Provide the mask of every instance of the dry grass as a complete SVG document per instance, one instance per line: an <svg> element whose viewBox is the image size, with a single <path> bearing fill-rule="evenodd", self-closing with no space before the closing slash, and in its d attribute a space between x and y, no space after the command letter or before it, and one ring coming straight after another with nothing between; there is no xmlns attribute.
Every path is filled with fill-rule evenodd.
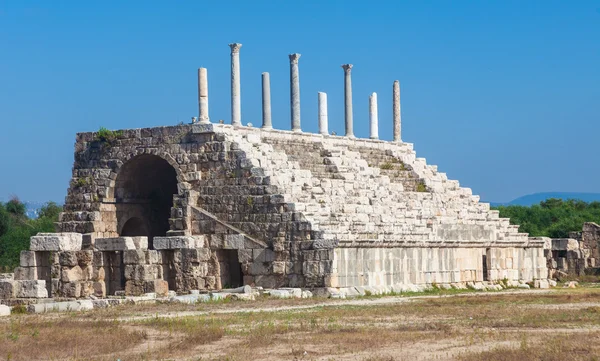
<svg viewBox="0 0 600 361"><path fill-rule="evenodd" d="M95 311L84 314L50 314L41 316L21 315L0 323L0 359L22 360L41 359L97 359L148 360L152 359L211 360L339 360L380 360L423 359L490 360L594 360L600 349L600 289L578 289L574 290L557 290L546 294L536 293L460 295L453 297L420 298L398 303L377 303L381 299L365 299L352 305L331 305L331 301L323 306L273 312L247 312L260 307L311 305L324 300L261 300L256 303L238 302L225 304L177 306L177 311L211 311L211 313L182 317L161 317L173 311L168 305L153 307L148 305L119 307L106 311ZM222 308L231 307L246 307L246 312L233 313L222 313ZM141 315L146 315L145 319L129 319Z"/></svg>
<svg viewBox="0 0 600 361"><path fill-rule="evenodd" d="M0 323L0 360L27 360L46 359L51 360L86 359L93 355L94 359L115 359L101 356L122 350L140 343L146 338L145 332L141 330L127 331L117 322L106 321L82 322L72 318L67 315L59 319L50 319L33 315L12 317L9 322Z"/></svg>

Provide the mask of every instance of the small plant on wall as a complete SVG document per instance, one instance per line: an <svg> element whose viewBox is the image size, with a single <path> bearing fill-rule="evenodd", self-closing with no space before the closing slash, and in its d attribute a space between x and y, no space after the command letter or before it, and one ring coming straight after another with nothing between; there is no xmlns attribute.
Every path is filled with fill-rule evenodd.
<svg viewBox="0 0 600 361"><path fill-rule="evenodd" d="M96 132L95 139L95 140L106 143L110 143L112 142L123 135L123 131L122 130L114 131L108 129L104 127L100 127L100 129Z"/></svg>

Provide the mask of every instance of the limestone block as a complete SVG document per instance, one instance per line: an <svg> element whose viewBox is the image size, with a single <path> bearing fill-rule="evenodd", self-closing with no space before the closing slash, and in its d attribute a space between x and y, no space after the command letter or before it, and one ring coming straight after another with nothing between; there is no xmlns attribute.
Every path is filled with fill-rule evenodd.
<svg viewBox="0 0 600 361"><path fill-rule="evenodd" d="M146 262L149 264L163 264L163 254L161 251L157 250L148 250L146 254Z"/></svg>
<svg viewBox="0 0 600 361"><path fill-rule="evenodd" d="M124 275L126 280L142 281L147 280L162 279L162 267L159 265L126 265L124 271Z"/></svg>
<svg viewBox="0 0 600 361"><path fill-rule="evenodd" d="M18 283L17 282L13 280L9 280L5 279L6 280L0 280L0 299L8 299L15 298L17 295L18 291L17 287Z"/></svg>
<svg viewBox="0 0 600 361"><path fill-rule="evenodd" d="M14 280L14 273L0 273L0 281L3 280Z"/></svg>
<svg viewBox="0 0 600 361"><path fill-rule="evenodd" d="M77 251L67 251L63 252L59 252L59 264L62 266L73 267L78 265L77 255Z"/></svg>
<svg viewBox="0 0 600 361"><path fill-rule="evenodd" d="M253 249L253 257L255 262L273 262L275 258L275 255L273 251L269 249Z"/></svg>
<svg viewBox="0 0 600 361"><path fill-rule="evenodd" d="M36 280L37 278L37 267L17 267L16 269L15 267L14 278L16 280Z"/></svg>
<svg viewBox="0 0 600 361"><path fill-rule="evenodd" d="M82 245L82 235L79 233L38 233L37 235L30 238L30 250L35 251L73 251L80 250Z"/></svg>
<svg viewBox="0 0 600 361"><path fill-rule="evenodd" d="M101 251L118 251L133 250L137 249L136 245L134 242L133 237L115 237L113 238L97 238L95 241L95 249Z"/></svg>
<svg viewBox="0 0 600 361"><path fill-rule="evenodd" d="M94 295L95 291L93 285L94 287L94 282L90 281L85 281L80 283L81 288L79 297L86 298L92 295Z"/></svg>
<svg viewBox="0 0 600 361"><path fill-rule="evenodd" d="M105 253L101 251L94 251L93 254L93 266L96 267L104 267L107 263L107 257Z"/></svg>
<svg viewBox="0 0 600 361"><path fill-rule="evenodd" d="M34 267L41 266L41 264L38 265L38 261L41 261L39 256L37 256L35 251L21 251L20 256L20 266L23 267Z"/></svg>
<svg viewBox="0 0 600 361"><path fill-rule="evenodd" d="M93 294L97 297L106 297L106 286L105 282L101 281L96 281L98 282L93 282L93 286L92 284L93 290L94 291Z"/></svg>
<svg viewBox="0 0 600 361"><path fill-rule="evenodd" d="M126 280L125 291L125 295L128 296L140 296L144 294L145 293L144 288L144 281L132 280L128 280L127 282Z"/></svg>
<svg viewBox="0 0 600 361"><path fill-rule="evenodd" d="M81 251L76 251L77 264L83 268L83 267L87 266L92 265L94 252L90 250L85 250Z"/></svg>
<svg viewBox="0 0 600 361"><path fill-rule="evenodd" d="M143 249L147 250L148 248L148 237L141 236L137 236L135 237L131 237L134 243L136 249Z"/></svg>
<svg viewBox="0 0 600 361"><path fill-rule="evenodd" d="M224 236L223 243L223 249L243 249L244 247L244 236L239 234L229 234Z"/></svg>
<svg viewBox="0 0 600 361"><path fill-rule="evenodd" d="M243 249L238 250L238 261L241 263L248 263L253 261L253 250L251 249Z"/></svg>
<svg viewBox="0 0 600 361"><path fill-rule="evenodd" d="M155 293L159 297L167 297L169 289L168 288L168 282L164 280L153 280L149 281L145 281L144 284L144 289L145 293Z"/></svg>
<svg viewBox="0 0 600 361"><path fill-rule="evenodd" d="M46 280L22 280L20 281L14 281L19 283L17 297L20 298L48 298L48 293L46 287Z"/></svg>
<svg viewBox="0 0 600 361"><path fill-rule="evenodd" d="M274 261L272 270L274 274L284 274L285 272L285 266L286 262L278 261Z"/></svg>
<svg viewBox="0 0 600 361"><path fill-rule="evenodd" d="M80 282L62 282L60 288L60 292L61 296L71 298L76 298L80 296L81 292L81 286Z"/></svg>
<svg viewBox="0 0 600 361"><path fill-rule="evenodd" d="M61 282L77 282L83 280L83 273L81 267L77 265L78 266L72 267L62 267L61 272Z"/></svg>
<svg viewBox="0 0 600 361"><path fill-rule="evenodd" d="M204 243L203 239L199 236L172 236L168 237L155 237L153 240L154 248L158 250L169 249L183 249L198 248L202 247Z"/></svg>
<svg viewBox="0 0 600 361"><path fill-rule="evenodd" d="M146 252L148 251L137 249L135 250L129 250L123 251L123 263L127 265L138 264L145 264L146 262Z"/></svg>
<svg viewBox="0 0 600 361"><path fill-rule="evenodd" d="M197 249L187 249L175 250L174 254L174 258L175 262L184 264L204 262L209 261L211 257L211 253L210 249L202 248Z"/></svg>
<svg viewBox="0 0 600 361"><path fill-rule="evenodd" d="M10 316L11 312L11 310L9 306L4 305L0 305L0 317L3 316Z"/></svg>

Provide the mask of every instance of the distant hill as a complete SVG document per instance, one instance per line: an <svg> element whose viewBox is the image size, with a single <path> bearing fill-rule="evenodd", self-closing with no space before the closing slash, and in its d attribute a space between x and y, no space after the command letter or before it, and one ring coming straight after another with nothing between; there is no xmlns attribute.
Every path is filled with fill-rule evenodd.
<svg viewBox="0 0 600 361"><path fill-rule="evenodd" d="M490 202L492 206L509 205L513 205L530 206L541 202L549 198L557 198L565 200L572 199L576 199L588 202L596 201L600 201L600 193L588 193L566 192L544 192L540 193L536 193L519 197L507 203L502 203Z"/></svg>

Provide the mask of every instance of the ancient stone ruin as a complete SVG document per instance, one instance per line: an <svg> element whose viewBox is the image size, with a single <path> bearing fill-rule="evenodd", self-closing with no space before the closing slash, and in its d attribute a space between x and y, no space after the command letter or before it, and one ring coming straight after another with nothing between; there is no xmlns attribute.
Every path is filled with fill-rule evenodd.
<svg viewBox="0 0 600 361"><path fill-rule="evenodd" d="M319 134L302 132L300 111L299 54L290 54L291 131L272 129L269 74L263 73L263 127L242 126L239 55L241 44L231 44L231 124L213 124L209 116L207 69L198 69L198 95L199 113L190 124L99 133L77 133L73 173L64 208L54 233L32 236L30 250L22 252L20 267L0 281L0 298L86 297L93 296L185 293L194 290L215 290L245 285L273 288L337 289L348 292L360 287L400 290L418 285L462 287L501 282L514 285L530 282L538 286L548 278L543 239L530 239L476 196L416 155L412 144L401 141L400 84L396 80L392 86L393 141L379 141L377 94L370 95L370 139L357 139L353 132L351 64L343 64L345 100L345 135L329 135L326 93L318 93Z"/></svg>

